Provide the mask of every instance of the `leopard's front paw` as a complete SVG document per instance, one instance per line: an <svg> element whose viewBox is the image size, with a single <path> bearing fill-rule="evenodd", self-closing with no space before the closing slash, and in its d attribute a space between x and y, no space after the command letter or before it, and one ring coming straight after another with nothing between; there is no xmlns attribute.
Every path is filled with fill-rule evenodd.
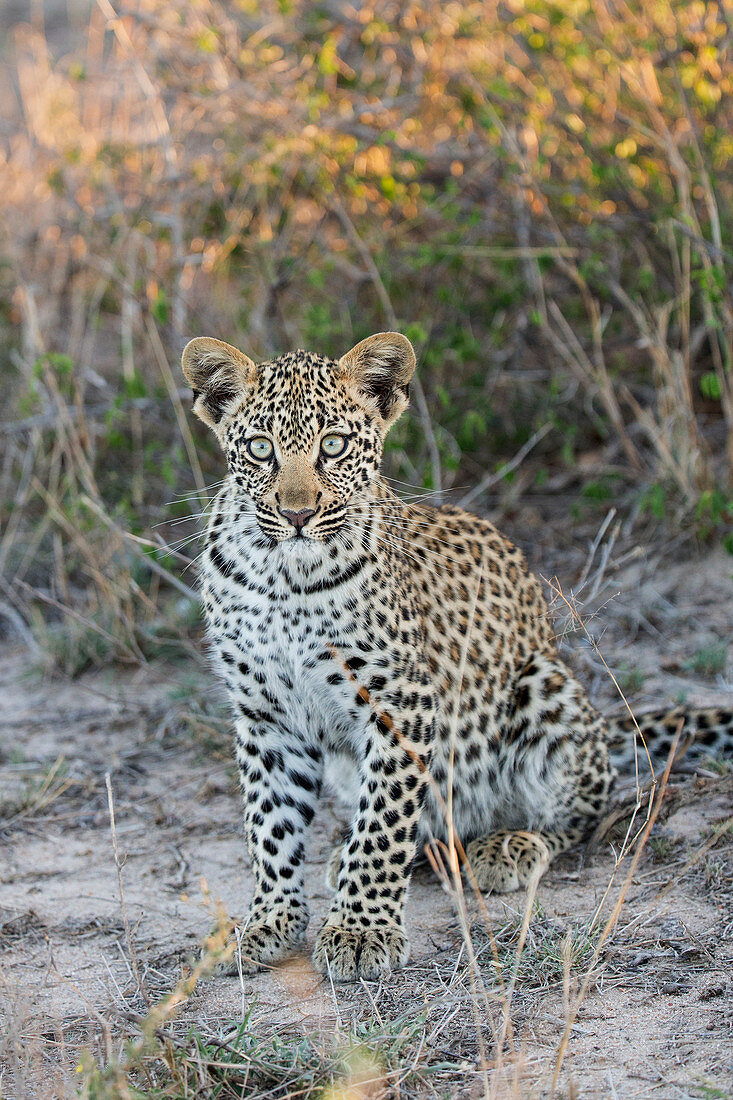
<svg viewBox="0 0 733 1100"><path fill-rule="evenodd" d="M356 929L328 923L318 935L313 955L314 966L321 974L328 975L336 982L347 982L359 979L376 980L405 965L409 957L409 944L403 933L398 929L371 928L367 929Z"/></svg>
<svg viewBox="0 0 733 1100"><path fill-rule="evenodd" d="M234 950L230 957L218 965L215 972L219 975L235 976L241 973L247 975L253 974L265 966L279 962L290 954L303 941L308 922L307 912L303 909L295 911L281 907L276 907L266 915L252 915L242 929L234 929Z"/></svg>

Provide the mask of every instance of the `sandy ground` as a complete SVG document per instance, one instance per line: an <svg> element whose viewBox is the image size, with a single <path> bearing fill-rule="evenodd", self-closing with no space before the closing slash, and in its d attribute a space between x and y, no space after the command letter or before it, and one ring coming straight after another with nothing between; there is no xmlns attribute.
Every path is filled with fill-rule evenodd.
<svg viewBox="0 0 733 1100"><path fill-rule="evenodd" d="M6 648L0 663L0 999L5 1037L0 1042L0 1097L67 1097L77 1092L79 1052L85 1048L101 1059L116 1052L127 1028L125 1013L144 1011L125 933L105 778L109 772L125 901L136 964L144 991L152 1002L172 988L212 923L212 899L220 899L232 915L243 913L252 882L241 842L238 799L225 737L188 721L184 684L203 693L218 691L200 665L94 672L72 682L29 672L26 653ZM636 870L619 923L574 1024L561 1080L582 1097L727 1097L733 1087L733 844L728 831L700 855L714 828L731 815L731 777L708 771L675 781L661 821ZM255 1031L326 1036L367 1019L421 1018L424 1059L450 1055L452 1067L431 1086L430 1095L480 1095L475 997L460 925L451 899L427 867L415 875L407 917L414 952L407 970L378 985L331 989L303 958L252 979L205 979L182 1011L183 1024L222 1034L250 1008ZM691 584L674 572L680 565L631 562L608 582L621 594L605 613L604 655L612 666L640 668L636 695L653 704L666 698L731 699L727 669L706 680L685 666L685 655L707 637L730 637L733 602L731 558L712 556L697 564ZM562 976L553 957L567 932L586 929L614 871L613 849L606 840L592 857L572 852L553 866L541 884L512 1006L513 1052L506 1055L521 1079L518 1096L546 1096L567 1014ZM322 867L341 816L325 801L315 824L306 875L313 913L308 950L328 905ZM478 1022L489 1053L498 1023L487 935L478 907L471 901L469 912L489 1000L480 993ZM511 958L524 899L520 895L486 900L489 923ZM611 699L595 653L576 636L572 644L575 665ZM593 598L599 606L609 598L603 582Z"/></svg>

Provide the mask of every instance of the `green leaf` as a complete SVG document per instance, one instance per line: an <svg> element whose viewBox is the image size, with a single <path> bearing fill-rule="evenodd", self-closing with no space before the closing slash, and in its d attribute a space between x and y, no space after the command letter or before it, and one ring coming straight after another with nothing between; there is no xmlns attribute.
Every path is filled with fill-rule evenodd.
<svg viewBox="0 0 733 1100"><path fill-rule="evenodd" d="M428 339L428 334L423 325L419 322L413 322L405 327L404 334L413 344L424 344Z"/></svg>
<svg viewBox="0 0 733 1100"><path fill-rule="evenodd" d="M157 293L151 304L151 312L153 316L159 323L164 324L168 322L170 314L170 310L167 296L164 289L160 288Z"/></svg>
<svg viewBox="0 0 733 1100"><path fill-rule="evenodd" d="M722 390L718 376L713 372L707 372L701 376L699 383L700 391L703 396L709 400L721 400L722 394Z"/></svg>
<svg viewBox="0 0 733 1100"><path fill-rule="evenodd" d="M139 371L135 370L132 376L123 380L123 387L125 396L130 399L135 399L147 396L147 389Z"/></svg>
<svg viewBox="0 0 733 1100"><path fill-rule="evenodd" d="M320 73L325 76L336 75L338 71L338 57L336 47L336 39L335 35L329 35L326 39L322 47L318 56L318 68Z"/></svg>

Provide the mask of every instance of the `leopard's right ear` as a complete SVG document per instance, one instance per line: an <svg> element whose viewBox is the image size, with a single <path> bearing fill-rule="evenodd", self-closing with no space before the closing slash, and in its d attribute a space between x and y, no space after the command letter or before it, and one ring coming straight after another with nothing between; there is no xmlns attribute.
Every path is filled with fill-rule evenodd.
<svg viewBox="0 0 733 1100"><path fill-rule="evenodd" d="M257 369L253 361L233 346L213 338L202 337L191 340L182 352L182 367L185 377L192 389L194 399L193 410L206 424L215 429L225 415L233 410L247 392L252 390L257 382Z"/></svg>

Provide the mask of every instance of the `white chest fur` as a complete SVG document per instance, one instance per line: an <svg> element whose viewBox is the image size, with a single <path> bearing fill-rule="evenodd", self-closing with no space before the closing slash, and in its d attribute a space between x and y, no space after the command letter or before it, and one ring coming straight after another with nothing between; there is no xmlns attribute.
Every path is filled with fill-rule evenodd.
<svg viewBox="0 0 733 1100"><path fill-rule="evenodd" d="M368 715L355 703L355 687L343 674L337 655L347 658L354 638L359 636L359 615L362 575L349 563L329 561L322 546L306 544L259 550L248 532L233 524L211 544L203 565L203 586L210 636L215 658L240 714L265 715L273 722L313 744L316 740L326 749L350 749L363 735Z"/></svg>

